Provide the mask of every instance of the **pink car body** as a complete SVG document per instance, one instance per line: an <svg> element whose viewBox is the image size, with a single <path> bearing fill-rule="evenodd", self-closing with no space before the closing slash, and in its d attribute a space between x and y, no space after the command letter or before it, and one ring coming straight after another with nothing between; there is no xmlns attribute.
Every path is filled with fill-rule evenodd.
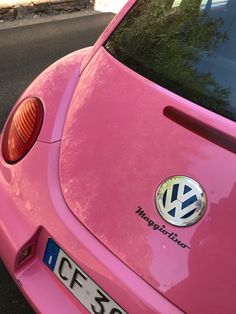
<svg viewBox="0 0 236 314"><path fill-rule="evenodd" d="M38 97L44 106L44 122L36 143L27 155L19 163L8 165L0 152L0 256L20 289L37 313L87 313L87 311L42 262L48 238L52 238L100 287L128 313L179 313L208 314L235 313L236 271L235 223L236 185L235 157L236 123L229 120L173 93L136 73L112 57L103 46L105 42L136 1L131 0L108 27L93 48L83 49L63 58L43 72L22 95L16 104L29 97ZM155 191L164 179L179 175L192 178L201 184L207 196L207 206L205 215L198 223L186 228L181 228L167 224L157 213L154 202ZM148 224L151 220L178 237L179 245L161 232L155 232ZM33 244L33 251L25 263L19 264L18 259L23 249ZM178 114L182 122L190 116L194 130L182 126L178 121Z"/></svg>

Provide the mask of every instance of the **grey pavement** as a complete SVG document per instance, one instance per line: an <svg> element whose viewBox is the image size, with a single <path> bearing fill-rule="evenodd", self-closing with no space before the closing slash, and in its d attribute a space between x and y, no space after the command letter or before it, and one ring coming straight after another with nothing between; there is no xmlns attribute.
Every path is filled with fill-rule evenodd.
<svg viewBox="0 0 236 314"><path fill-rule="evenodd" d="M0 27L0 133L7 116L16 100L22 92L35 77L50 64L66 54L84 47L93 45L93 44L114 15L112 14L92 14L87 16L72 17L68 19L51 21L46 21L46 23L35 23L32 25L24 25L24 23L17 27L5 29ZM0 314L29 314L33 312L21 295L15 285L10 278L2 262L0 260Z"/></svg>

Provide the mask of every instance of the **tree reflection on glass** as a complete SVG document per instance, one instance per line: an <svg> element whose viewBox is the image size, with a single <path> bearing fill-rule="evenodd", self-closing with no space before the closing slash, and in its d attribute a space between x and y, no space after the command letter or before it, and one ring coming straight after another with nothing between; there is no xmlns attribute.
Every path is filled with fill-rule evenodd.
<svg viewBox="0 0 236 314"><path fill-rule="evenodd" d="M222 17L212 18L208 13L206 4L204 11L201 0L184 0L180 1L166 0L140 0L113 34L106 45L107 49L122 62L144 76L170 90L213 111L230 118L236 121L236 114L230 111L230 88L221 85L215 78L209 66L209 60L205 71L202 70L204 60L210 57L210 65L213 65L216 52L228 39L227 33L222 31L222 27L224 23ZM213 2L208 0L208 4ZM199 65L201 62L201 71Z"/></svg>

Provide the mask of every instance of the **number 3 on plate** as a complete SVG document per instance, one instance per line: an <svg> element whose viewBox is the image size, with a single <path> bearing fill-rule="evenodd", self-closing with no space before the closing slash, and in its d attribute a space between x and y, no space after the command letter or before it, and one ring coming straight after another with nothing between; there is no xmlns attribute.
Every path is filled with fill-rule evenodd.
<svg viewBox="0 0 236 314"><path fill-rule="evenodd" d="M95 300L97 304L97 306L96 306L93 304L91 305L92 309L95 314L106 314L105 309L103 304L105 303L109 303L110 301L101 291L97 289L98 294L102 297L96 297ZM118 309L114 308L112 308L109 314L124 314Z"/></svg>

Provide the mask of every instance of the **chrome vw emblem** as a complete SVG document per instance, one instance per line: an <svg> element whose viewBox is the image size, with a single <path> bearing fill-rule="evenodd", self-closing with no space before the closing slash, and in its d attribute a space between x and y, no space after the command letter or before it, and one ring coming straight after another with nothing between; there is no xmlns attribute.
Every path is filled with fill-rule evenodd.
<svg viewBox="0 0 236 314"><path fill-rule="evenodd" d="M205 211L206 207L206 196L202 188L197 182L190 178L182 176L176 176L170 178L163 182L157 190L156 195L156 205L159 212L162 217L168 222L173 225L182 227L191 225L199 221L203 215Z"/></svg>

